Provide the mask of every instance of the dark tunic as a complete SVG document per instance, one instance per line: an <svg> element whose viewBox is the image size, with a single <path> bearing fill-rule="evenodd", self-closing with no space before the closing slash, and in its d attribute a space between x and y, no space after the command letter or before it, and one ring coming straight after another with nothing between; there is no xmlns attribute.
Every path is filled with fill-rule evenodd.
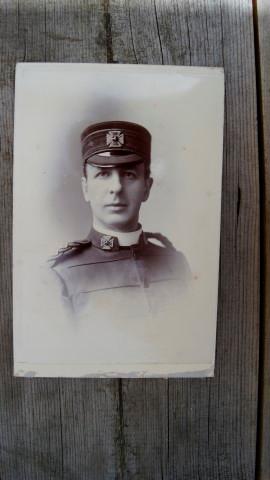
<svg viewBox="0 0 270 480"><path fill-rule="evenodd" d="M58 255L51 260L51 267L60 280L63 300L68 307L76 315L91 315L104 317L119 318L154 314L174 302L188 285L191 275L189 267L183 254L175 250L166 238L158 234L143 233L140 237L138 244L128 247L120 247L117 238L104 235L92 230L87 240L70 243L67 248L61 250ZM159 246L148 240L152 237L157 238L162 242L164 246Z"/></svg>

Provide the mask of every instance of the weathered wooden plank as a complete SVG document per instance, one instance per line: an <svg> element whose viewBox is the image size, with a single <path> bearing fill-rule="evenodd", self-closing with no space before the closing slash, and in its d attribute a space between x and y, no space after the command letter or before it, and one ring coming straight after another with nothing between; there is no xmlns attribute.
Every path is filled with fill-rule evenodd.
<svg viewBox="0 0 270 480"><path fill-rule="evenodd" d="M168 446L168 400L167 396L168 380L147 379L147 380L137 379L122 380L123 384L122 434L123 441L122 446L122 479L169 479L167 470Z"/></svg>
<svg viewBox="0 0 270 480"><path fill-rule="evenodd" d="M16 479L37 478L37 471L41 479L57 479L62 475L60 426L59 415L59 388L56 382L49 382L45 380L12 379L12 307L11 302L12 202L12 154L13 132L14 78L15 62L24 60L26 56L26 45L24 37L27 33L22 23L20 5L9 2L1 2L0 9L0 29L1 35L0 62L1 66L0 75L0 102L1 106L0 127L1 148L0 177L1 186L0 191L0 238L1 258L0 281L1 297L0 295L1 333L0 360L1 381L0 394L0 477L7 479ZM32 40L35 45L35 56L42 55L44 42L40 38L38 30L35 23L45 21L41 10L38 15L31 14L28 19L28 28L33 23L31 34Z"/></svg>
<svg viewBox="0 0 270 480"><path fill-rule="evenodd" d="M261 364L259 426L258 479L261 480L266 480L270 478L270 457L269 453L270 449L270 140L269 136L270 126L270 92L269 88L270 80L270 53L269 49L270 41L270 8L269 3L265 0L258 0L254 4L255 23L256 27L257 52L258 60L257 64L258 74L258 86L259 92L258 99L259 103L260 129L259 133L261 170L261 185L262 231L263 239L262 250L263 248L261 265L263 270L262 297L262 313L263 319L261 349Z"/></svg>
<svg viewBox="0 0 270 480"><path fill-rule="evenodd" d="M234 2L188 1L125 1L111 0L110 7L113 60L118 62L224 66L226 78L226 106L221 247L221 258L216 378L206 380L169 380L166 390L165 384L158 380L153 383L158 397L162 403L167 392L168 438L163 439L163 454L166 448L168 453L162 457L162 468L158 471L156 466L157 458L146 457L143 439L148 438L149 431L140 429L140 440L133 434L137 424L142 428L139 409L132 409L134 398L139 402L144 388L145 379L136 383L123 381L125 458L130 459L126 478L151 478L150 470L155 468L155 478L186 479L254 479L255 465L258 365L259 303L259 198L258 163L256 129L256 96L252 12L251 1ZM149 395L147 399L149 409L153 398ZM135 450L136 458L132 460L132 454ZM155 443L155 455L158 447Z"/></svg>
<svg viewBox="0 0 270 480"><path fill-rule="evenodd" d="M122 479L161 479L169 478L168 473L168 418L169 413L168 394L168 381L155 379L149 380L122 380L123 412L123 458ZM160 64L164 62L163 55L156 18L156 10L154 2L142 1L125 1L111 0L109 6L111 36L112 40L112 61L121 63Z"/></svg>
<svg viewBox="0 0 270 480"><path fill-rule="evenodd" d="M114 479L121 470L121 439L119 435L121 431L121 410L118 387L118 381L108 379L96 380L88 379L61 380L61 413L63 460L63 479L71 480L76 479Z"/></svg>
<svg viewBox="0 0 270 480"><path fill-rule="evenodd" d="M24 0L17 3L5 1L0 2L0 62L2 67L0 74L0 93L1 111L0 126L1 148L0 179L0 235L1 257L0 286L1 336L0 359L1 363L0 410L0 477L8 480L57 479L115 479L120 467L121 452L119 396L118 380L98 380L16 379L12 377L12 337L11 278L12 188L12 160L14 81L15 63L19 61L106 61L108 55L105 13L100 1L47 1L37 2Z"/></svg>
<svg viewBox="0 0 270 480"><path fill-rule="evenodd" d="M54 62L106 62L108 53L107 50L106 17L102 2L95 0L61 0L56 2L55 0L46 0L46 25L45 23L46 50L45 56L47 61Z"/></svg>

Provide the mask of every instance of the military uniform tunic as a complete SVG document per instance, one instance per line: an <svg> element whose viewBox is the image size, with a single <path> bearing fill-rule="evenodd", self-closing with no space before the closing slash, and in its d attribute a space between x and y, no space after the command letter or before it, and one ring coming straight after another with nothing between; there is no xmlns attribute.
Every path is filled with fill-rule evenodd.
<svg viewBox="0 0 270 480"><path fill-rule="evenodd" d="M151 234L142 233L138 243L129 247L120 247L116 237L111 237L92 230L87 241L72 243L52 260L51 267L60 280L63 300L67 307L77 316L97 316L115 318L122 318L143 315L154 314L176 300L188 284L190 277L190 270L184 255L176 250L166 241L167 246L159 246L150 241Z"/></svg>

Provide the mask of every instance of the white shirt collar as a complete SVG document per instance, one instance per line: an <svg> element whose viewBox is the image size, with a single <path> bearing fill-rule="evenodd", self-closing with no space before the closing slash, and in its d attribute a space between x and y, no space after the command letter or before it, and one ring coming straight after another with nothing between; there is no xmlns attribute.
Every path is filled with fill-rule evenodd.
<svg viewBox="0 0 270 480"><path fill-rule="evenodd" d="M115 232L115 231L103 228L96 228L95 224L93 224L93 228L100 233L111 236L116 237L117 237L119 244L119 246L129 246L137 244L139 241L140 236L142 232L142 227L140 226L141 227L137 230L132 232Z"/></svg>

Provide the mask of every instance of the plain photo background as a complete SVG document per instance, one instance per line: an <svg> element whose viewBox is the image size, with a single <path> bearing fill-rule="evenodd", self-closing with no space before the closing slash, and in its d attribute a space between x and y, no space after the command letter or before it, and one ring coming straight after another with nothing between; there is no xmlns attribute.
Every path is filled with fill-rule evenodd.
<svg viewBox="0 0 270 480"><path fill-rule="evenodd" d="M224 78L222 69L212 68L145 66L131 65L49 64L25 64L17 64L16 79L14 156L14 350L16 374L24 375L27 369L21 365L36 365L35 373L72 375L72 367L76 362L76 353L70 357L68 349L73 329L65 318L60 318L52 295L48 311L38 310L36 279L47 258L71 241L85 238L91 227L91 212L84 200L81 190L82 164L80 146L80 134L88 124L110 120L121 120L139 123L146 127L152 135L152 162L151 167L154 183L148 202L143 205L140 218L144 231L159 232L167 236L186 257L193 274L192 288L184 301L176 319L180 331L174 331L168 320L166 328L171 331L172 341L181 330L177 338L178 372L190 372L194 364L198 372L209 369L207 374L213 374L215 346L219 252L223 127ZM105 357L103 373L108 371L109 359ZM49 370L38 368L36 364L50 364ZM66 371L60 369L58 362L67 364ZM166 363L166 355L159 360L161 364ZM77 368L74 375L83 373ZM162 371L159 366L155 373ZM171 363L169 354L167 364Z"/></svg>

